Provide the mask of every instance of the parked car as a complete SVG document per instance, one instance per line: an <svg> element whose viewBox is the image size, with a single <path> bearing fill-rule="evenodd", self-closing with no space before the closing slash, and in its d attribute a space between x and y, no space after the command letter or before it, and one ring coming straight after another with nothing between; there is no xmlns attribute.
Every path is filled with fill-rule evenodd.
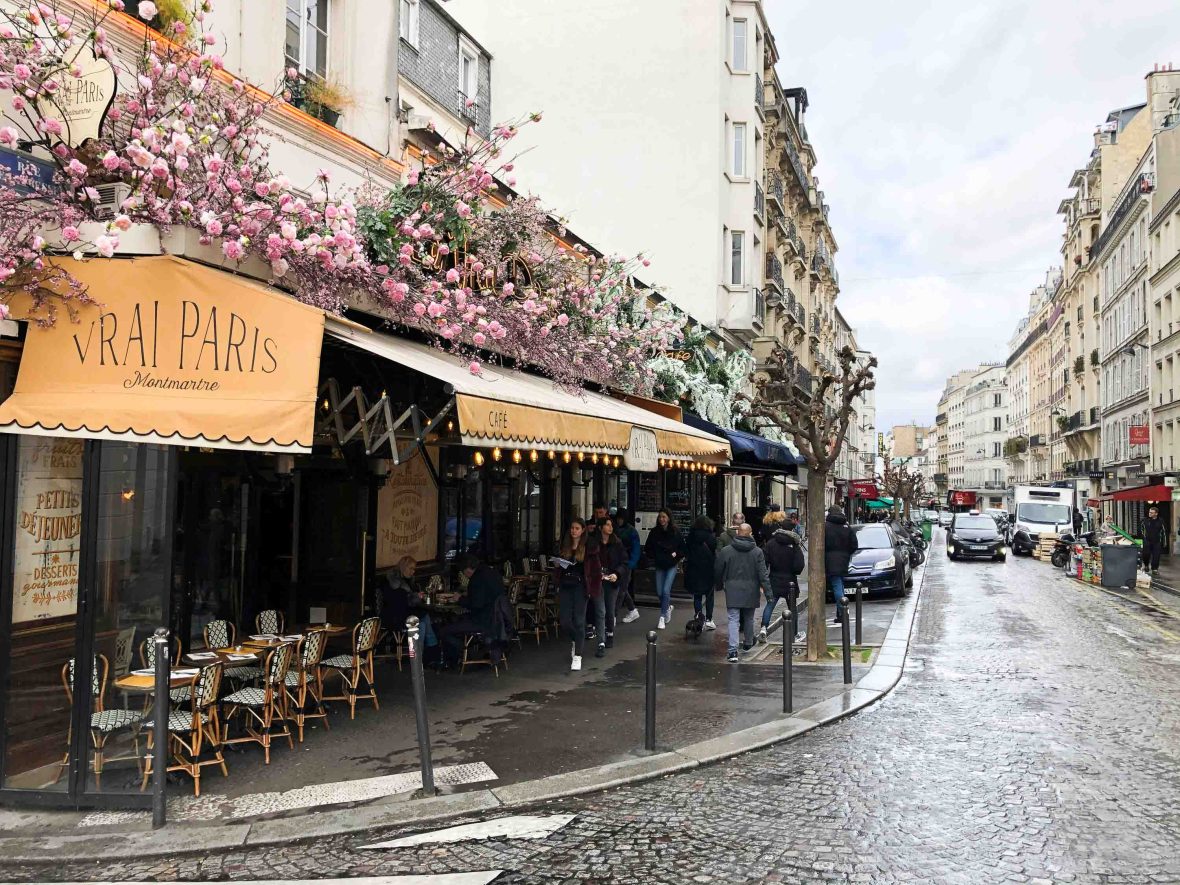
<svg viewBox="0 0 1180 885"><path fill-rule="evenodd" d="M962 557L986 557L1001 561L1006 558L1006 539L992 516L976 512L956 514L949 528L947 536L947 556L952 560Z"/></svg>
<svg viewBox="0 0 1180 885"><path fill-rule="evenodd" d="M910 547L902 541L889 525L882 523L852 525L857 537L858 549L853 555L844 582L846 594L853 595L858 584L864 587L866 597L890 595L904 595L913 582L912 568L910 564Z"/></svg>
<svg viewBox="0 0 1180 885"><path fill-rule="evenodd" d="M983 511L985 515L991 516L995 520L1000 531L1006 536L1010 521L1008 512L1004 509L1000 508L989 508Z"/></svg>
<svg viewBox="0 0 1180 885"><path fill-rule="evenodd" d="M948 510L940 511L938 521L940 526L945 527L949 527L954 517L954 513Z"/></svg>

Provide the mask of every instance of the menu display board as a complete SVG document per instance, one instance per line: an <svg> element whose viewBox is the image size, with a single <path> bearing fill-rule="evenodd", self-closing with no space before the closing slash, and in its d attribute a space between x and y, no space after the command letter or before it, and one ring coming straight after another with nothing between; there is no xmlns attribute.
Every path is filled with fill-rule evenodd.
<svg viewBox="0 0 1180 885"><path fill-rule="evenodd" d="M387 484L378 491L376 568L387 568L395 566L400 558L407 555L419 562L435 559L437 552L437 529L438 491L422 453L418 452L409 460L392 468ZM436 457L436 449L428 449L431 458Z"/></svg>
<svg viewBox="0 0 1180 885"><path fill-rule="evenodd" d="M20 440L16 502L17 523L14 548L14 584L12 618L14 624L74 615L77 611L82 507L82 467L83 441L74 439L22 436Z"/></svg>
<svg viewBox="0 0 1180 885"><path fill-rule="evenodd" d="M636 510L640 512L655 512L662 508L663 504L661 492L661 474L637 473L632 476L633 480L637 481L637 505Z"/></svg>
<svg viewBox="0 0 1180 885"><path fill-rule="evenodd" d="M686 533L690 529L695 517L693 503L692 485L693 475L685 472L679 472L668 475L666 479L666 502L674 523L681 531Z"/></svg>

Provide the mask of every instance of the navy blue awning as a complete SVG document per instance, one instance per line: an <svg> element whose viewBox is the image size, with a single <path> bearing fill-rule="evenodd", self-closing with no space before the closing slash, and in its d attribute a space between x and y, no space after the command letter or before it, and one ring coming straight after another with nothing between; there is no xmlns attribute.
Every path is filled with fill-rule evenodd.
<svg viewBox="0 0 1180 885"><path fill-rule="evenodd" d="M685 412L683 418L685 423L696 428L728 439L733 452L733 467L739 467L743 465L784 470L806 463L804 459L790 446L767 439L759 435L738 430L726 429L699 417Z"/></svg>

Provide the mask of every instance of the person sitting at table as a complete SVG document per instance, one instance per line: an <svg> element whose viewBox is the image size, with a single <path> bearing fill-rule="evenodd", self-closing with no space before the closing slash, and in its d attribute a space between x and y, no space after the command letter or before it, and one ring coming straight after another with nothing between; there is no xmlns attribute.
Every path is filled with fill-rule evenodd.
<svg viewBox="0 0 1180 885"><path fill-rule="evenodd" d="M479 632L490 643L495 624L495 611L498 599L506 593L500 572L471 554L464 554L459 561L460 572L467 578L467 592L458 602L467 611L463 617L443 627L438 631L444 652L444 663L454 665L461 658L465 635ZM489 648L493 658L497 657L498 649Z"/></svg>
<svg viewBox="0 0 1180 885"><path fill-rule="evenodd" d="M414 614L420 618L420 634L424 646L428 651L439 644L429 616L424 609L426 594L412 583L416 570L416 562L413 557L407 555L400 558L396 567L385 575L380 597L382 625L388 636L394 632L405 633L407 617Z"/></svg>

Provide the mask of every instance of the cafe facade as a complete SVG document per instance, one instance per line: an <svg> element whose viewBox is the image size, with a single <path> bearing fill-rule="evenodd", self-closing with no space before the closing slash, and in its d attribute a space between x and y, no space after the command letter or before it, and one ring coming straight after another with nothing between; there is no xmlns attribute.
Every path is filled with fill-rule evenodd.
<svg viewBox="0 0 1180 885"><path fill-rule="evenodd" d="M51 259L88 289L89 303L19 292L6 299L12 316L0 323L0 795L0 803L137 807L149 801L140 790L143 698L116 691L115 679L143 666L141 646L157 627L167 626L185 651L201 645L204 626L223 618L249 633L260 610L278 609L290 626L318 621L349 625L376 608L376 581L405 554L449 582L455 555L469 551L500 566L555 549L564 526L599 502L647 515L665 506L685 526L697 513L723 511L724 475L735 455L729 437L685 423L676 407L609 392L564 389L521 368L486 362L475 369L424 338L394 333L374 310L329 316L253 279L190 258L160 255L84 261Z"/></svg>

